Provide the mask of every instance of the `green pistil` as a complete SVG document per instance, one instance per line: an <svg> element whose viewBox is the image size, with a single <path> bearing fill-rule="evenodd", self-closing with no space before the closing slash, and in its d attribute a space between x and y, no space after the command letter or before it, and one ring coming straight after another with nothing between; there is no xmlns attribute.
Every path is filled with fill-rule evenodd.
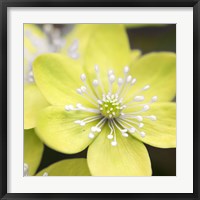
<svg viewBox="0 0 200 200"><path fill-rule="evenodd" d="M113 100L109 101L107 100L105 103L104 101L102 105L100 105L100 108L101 114L107 118L115 118L119 117L122 109L121 105L122 104L116 101L111 101Z"/></svg>

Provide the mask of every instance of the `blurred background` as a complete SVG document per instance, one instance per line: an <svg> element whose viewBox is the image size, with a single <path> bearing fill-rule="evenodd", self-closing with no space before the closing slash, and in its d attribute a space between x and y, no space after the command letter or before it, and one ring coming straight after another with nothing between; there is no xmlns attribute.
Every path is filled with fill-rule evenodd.
<svg viewBox="0 0 200 200"><path fill-rule="evenodd" d="M164 25L139 25L130 24L125 26L129 38L131 49L140 49L143 55L150 52L161 51L169 51L176 52L176 24ZM153 176L176 176L176 149L164 149L156 148L146 145L151 159L153 172ZM47 36L48 47L48 51L55 52L62 48L65 43L65 36L73 29L73 25L60 25L45 24L41 25L37 25ZM87 153L87 149L77 154L69 155L60 153L53 150L45 146L42 161L37 171L39 171L53 163L54 163L60 160L71 158L86 158ZM29 78L31 81L31 74L29 74Z"/></svg>

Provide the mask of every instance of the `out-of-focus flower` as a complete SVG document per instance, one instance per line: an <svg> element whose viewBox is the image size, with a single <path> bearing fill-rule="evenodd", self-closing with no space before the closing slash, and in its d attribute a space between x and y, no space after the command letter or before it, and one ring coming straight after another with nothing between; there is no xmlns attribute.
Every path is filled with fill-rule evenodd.
<svg viewBox="0 0 200 200"><path fill-rule="evenodd" d="M34 175L39 166L42 157L44 146L43 144L37 136L34 131L34 129L24 130L24 176L30 176Z"/></svg>

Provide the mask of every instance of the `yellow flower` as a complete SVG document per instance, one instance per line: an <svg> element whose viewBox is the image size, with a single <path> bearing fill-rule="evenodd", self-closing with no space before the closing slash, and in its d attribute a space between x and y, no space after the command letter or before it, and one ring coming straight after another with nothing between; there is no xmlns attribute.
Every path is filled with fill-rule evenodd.
<svg viewBox="0 0 200 200"><path fill-rule="evenodd" d="M133 65L131 51L126 33L122 25L102 25L98 31L94 32L87 45L82 62L75 61L65 56L57 54L48 54L42 55L35 60L33 69L37 86L47 100L52 105L43 110L37 120L36 131L41 140L50 147L61 152L71 154L79 152L88 147L87 161L91 174L97 176L148 176L152 175L150 158L143 142L156 147L165 148L171 148L176 146L176 107L175 103L170 102L175 95L176 85L176 58L174 53L167 52L153 53L145 55L136 60Z"/></svg>

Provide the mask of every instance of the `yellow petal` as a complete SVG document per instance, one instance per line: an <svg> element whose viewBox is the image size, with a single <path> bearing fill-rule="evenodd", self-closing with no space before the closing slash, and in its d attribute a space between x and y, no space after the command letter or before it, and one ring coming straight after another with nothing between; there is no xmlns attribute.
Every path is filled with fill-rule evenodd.
<svg viewBox="0 0 200 200"><path fill-rule="evenodd" d="M32 84L25 84L24 87L24 129L28 129L33 128L35 127L36 119L38 115L38 114L41 110L49 105L48 103L39 90L35 84L31 83Z"/></svg>
<svg viewBox="0 0 200 200"><path fill-rule="evenodd" d="M82 158L78 158L74 159L69 159L60 161L53 164L52 164L39 172L37 175L38 176L42 176L45 174L49 176L90 176L90 174L87 163L86 159Z"/></svg>
<svg viewBox="0 0 200 200"><path fill-rule="evenodd" d="M147 151L144 145L139 141L131 137L126 138L122 136L120 132L117 129L117 146L112 146L110 141L107 137L110 131L106 126L103 130L90 146L89 146L87 158L90 171L93 176L149 176L152 174L151 167L150 159Z"/></svg>

